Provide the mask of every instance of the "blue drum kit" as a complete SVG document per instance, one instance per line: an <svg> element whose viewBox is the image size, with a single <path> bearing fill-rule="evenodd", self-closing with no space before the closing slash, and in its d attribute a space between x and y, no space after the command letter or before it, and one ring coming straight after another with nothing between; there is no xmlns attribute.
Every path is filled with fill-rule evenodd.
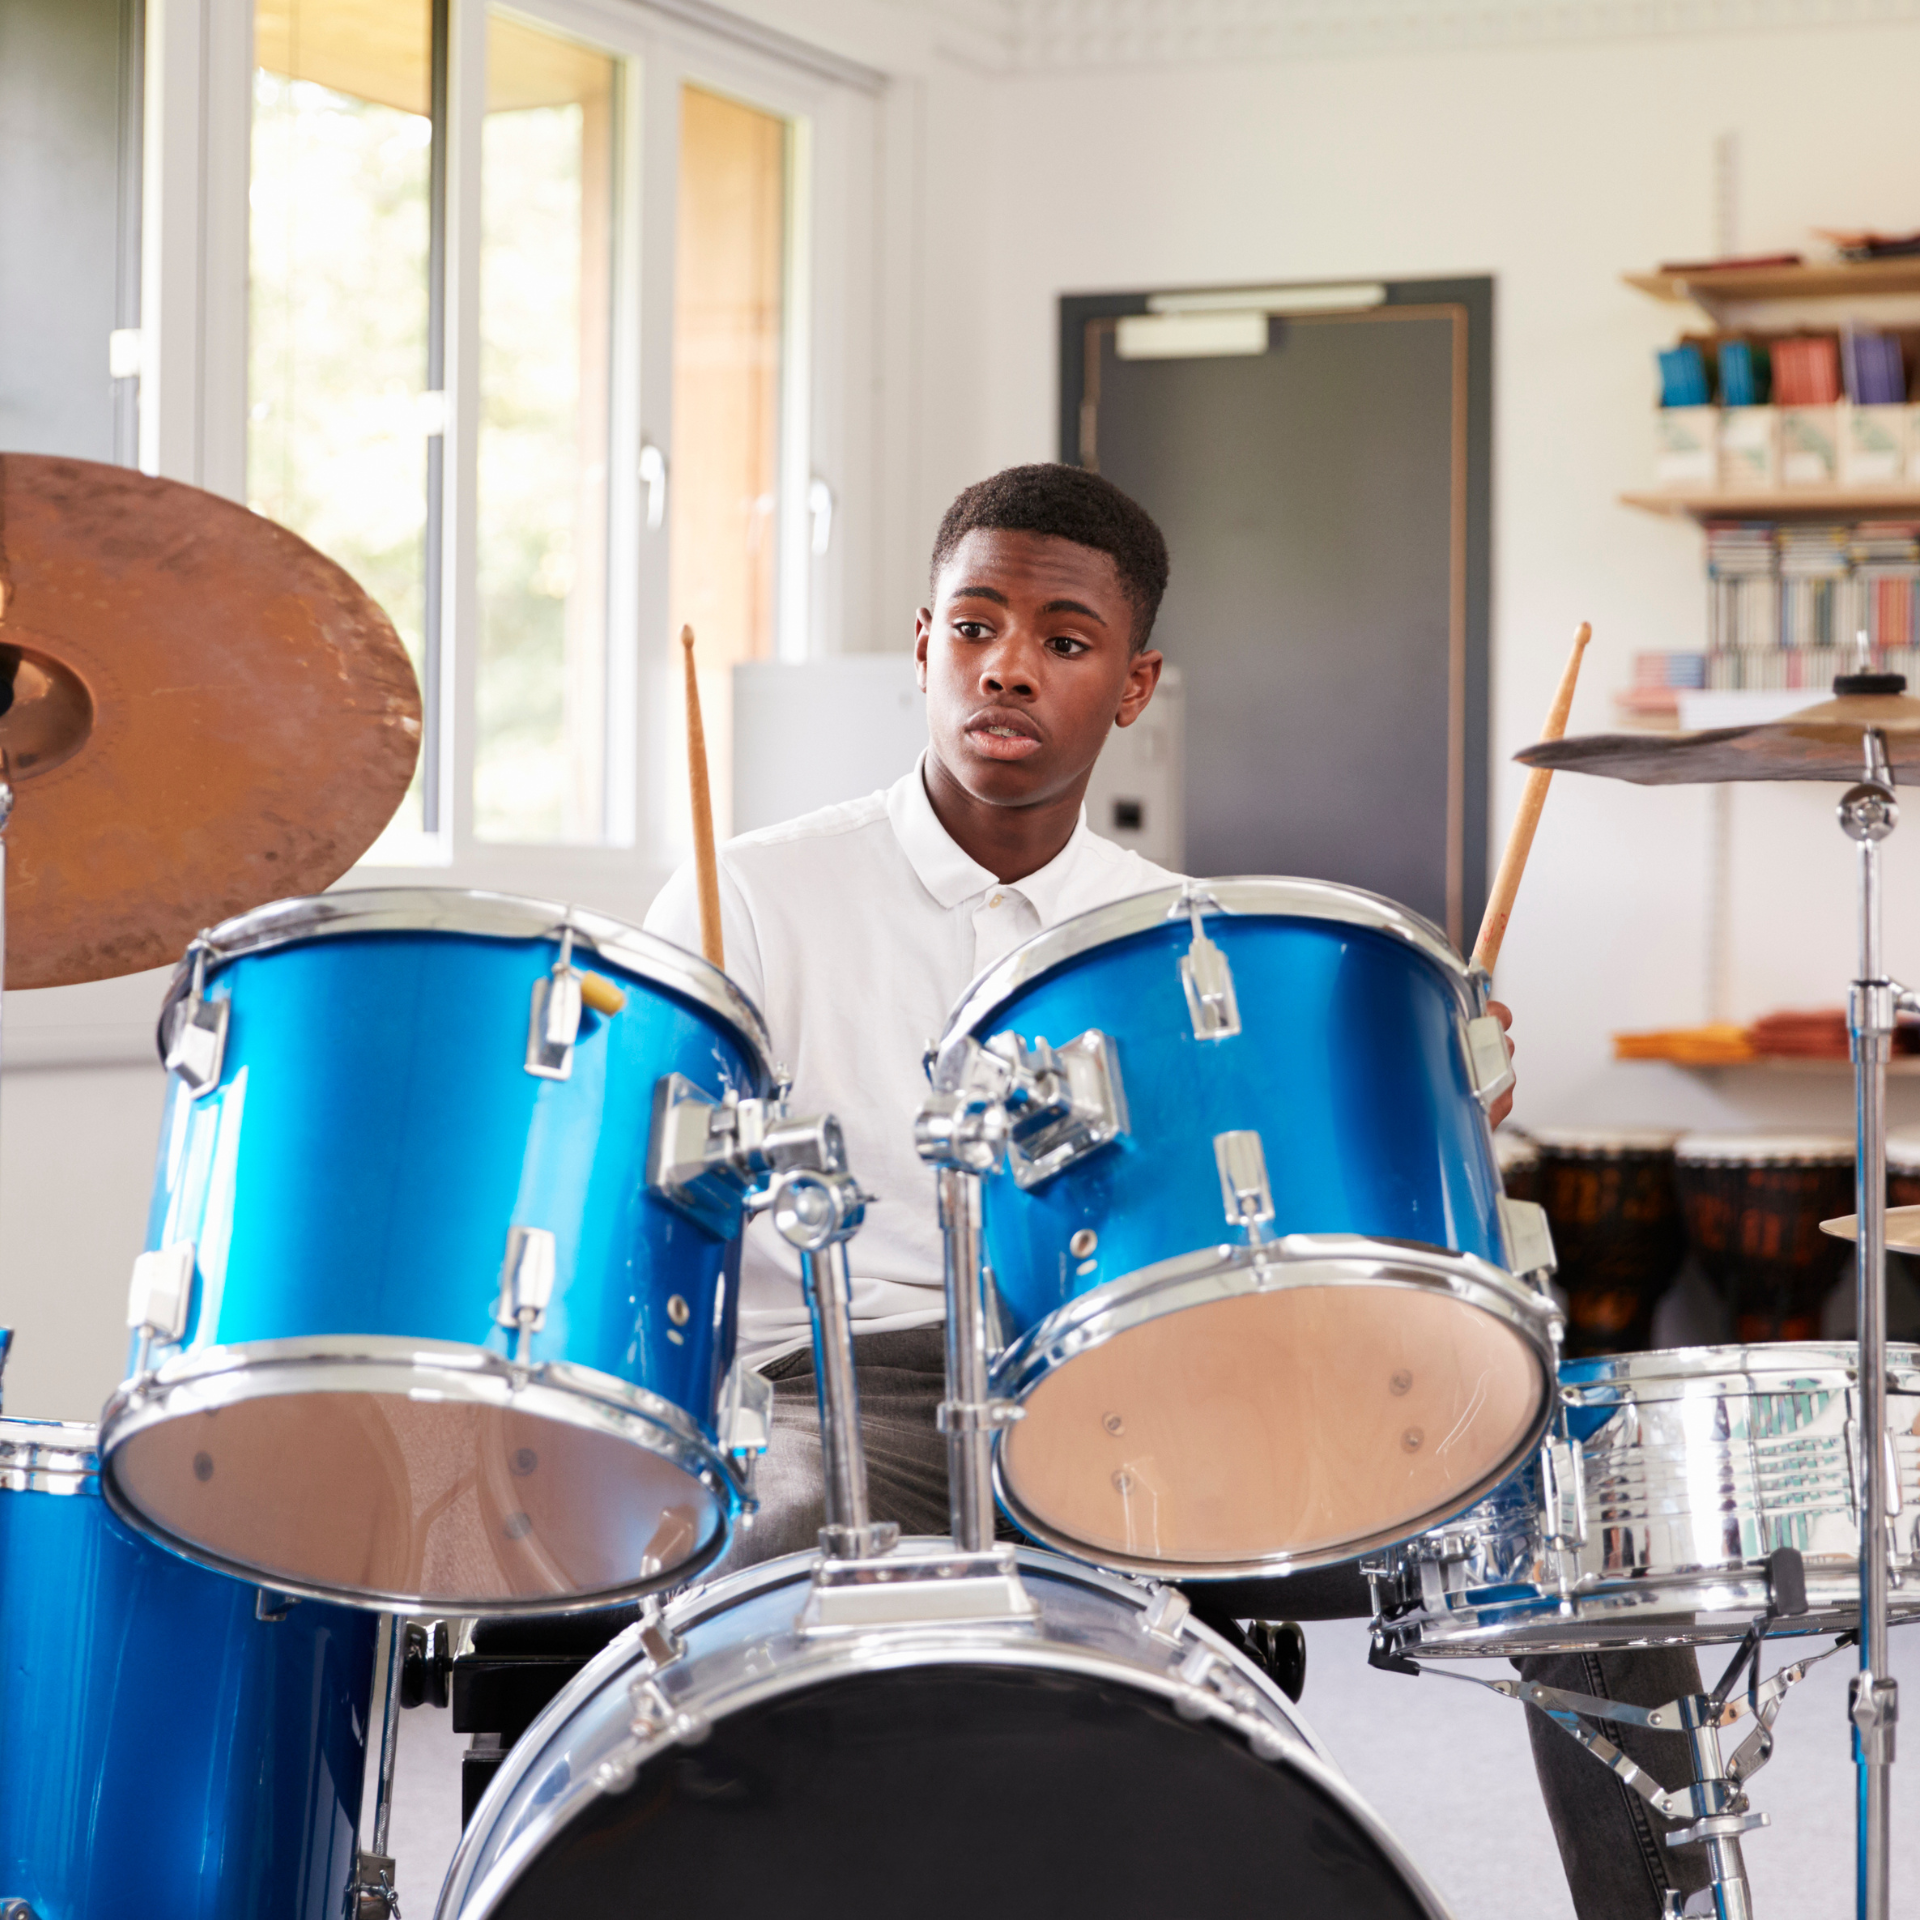
<svg viewBox="0 0 1920 1920"><path fill-rule="evenodd" d="M1379 897L1317 881L1251 878L1180 884L1044 931L972 985L931 1053L915 1141L936 1175L946 1256L951 1537L903 1540L869 1509L849 1318L849 1247L865 1203L833 1117L793 1113L759 1013L720 968L604 915L461 889L315 892L230 916L186 943L160 1022L168 1085L145 1248L132 1265L127 1376L92 1427L0 1420L0 1920L371 1920L397 1912L390 1814L398 1713L488 1618L597 1615L619 1628L516 1738L470 1818L437 1904L440 1920L738 1911L753 1899L838 1917L903 1884L923 1914L1155 1911L1444 1918L1442 1900L1347 1782L1267 1668L1193 1610L1204 1584L1361 1561L1373 1585L1375 1663L1407 1671L1457 1655L1736 1642L1735 1662L1712 1693L1640 1710L1511 1678L1479 1682L1535 1705L1709 1852L1715 1913L1752 1912L1738 1844L1782 1696L1810 1661L1761 1677L1765 1637L1842 1632L1876 1660L1853 1711L1880 1788L1891 1752L1886 1610L1920 1611L1920 1353L1810 1344L1561 1360L1545 1216L1504 1193L1487 1113L1513 1079L1487 982L1427 921ZM700 1581L751 1519L771 1388L734 1358L741 1232L759 1214L799 1252L813 1324L827 1502L819 1549ZM1633 1718L1693 1735L1694 1783L1653 1783L1597 1730ZM1863 1298L1881 1258L1873 1184L1862 1176ZM1756 1722L1724 1764L1719 1730Z"/></svg>

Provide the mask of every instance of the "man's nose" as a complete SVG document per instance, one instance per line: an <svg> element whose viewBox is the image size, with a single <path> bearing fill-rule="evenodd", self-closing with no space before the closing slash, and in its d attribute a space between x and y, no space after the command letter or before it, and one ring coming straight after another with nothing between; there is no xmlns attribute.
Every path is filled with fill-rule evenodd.
<svg viewBox="0 0 1920 1920"><path fill-rule="evenodd" d="M1005 639L996 644L981 663L980 686L983 693L1032 697L1035 689L1025 650L1017 640Z"/></svg>

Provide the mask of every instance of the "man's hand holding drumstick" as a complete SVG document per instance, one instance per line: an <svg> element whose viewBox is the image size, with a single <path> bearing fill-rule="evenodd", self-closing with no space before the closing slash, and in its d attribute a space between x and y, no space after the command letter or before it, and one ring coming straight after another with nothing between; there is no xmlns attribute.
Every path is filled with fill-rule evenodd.
<svg viewBox="0 0 1920 1920"><path fill-rule="evenodd" d="M1502 945L1551 778L1551 770L1535 769L1529 775L1503 857L1496 875L1470 964L1492 975ZM1563 738L1584 652L1592 634L1589 623L1582 622L1540 738L1546 740ZM1514 1092L1511 1087L1489 1110L1490 1123L1497 1129L1511 1114ZM1489 1009L1510 1033L1513 1012L1504 1003L1489 1000Z"/></svg>

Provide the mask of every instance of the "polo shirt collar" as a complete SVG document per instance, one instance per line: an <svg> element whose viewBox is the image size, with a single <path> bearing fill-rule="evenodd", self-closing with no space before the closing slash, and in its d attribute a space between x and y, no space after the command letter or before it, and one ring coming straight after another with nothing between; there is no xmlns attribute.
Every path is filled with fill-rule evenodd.
<svg viewBox="0 0 1920 1920"><path fill-rule="evenodd" d="M887 793L887 811L895 836L918 879L941 907L951 909L1001 883L955 842L936 816L924 786L924 755ZM1054 920L1072 874L1091 838L1083 805L1070 840L1048 865L1005 887L1020 893L1031 903L1044 926Z"/></svg>

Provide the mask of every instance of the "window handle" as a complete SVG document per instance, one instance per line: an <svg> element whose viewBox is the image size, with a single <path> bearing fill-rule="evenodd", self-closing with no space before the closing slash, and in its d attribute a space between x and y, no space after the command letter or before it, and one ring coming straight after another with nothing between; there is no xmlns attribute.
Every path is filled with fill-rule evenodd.
<svg viewBox="0 0 1920 1920"><path fill-rule="evenodd" d="M649 441L642 444L638 461L638 477L646 489L646 526L649 531L657 531L663 526L666 510L668 477L666 456L659 446Z"/></svg>
<svg viewBox="0 0 1920 1920"><path fill-rule="evenodd" d="M830 545L835 504L832 490L824 480L816 476L811 480L808 496L808 503L811 520L811 552L816 558L825 555Z"/></svg>

